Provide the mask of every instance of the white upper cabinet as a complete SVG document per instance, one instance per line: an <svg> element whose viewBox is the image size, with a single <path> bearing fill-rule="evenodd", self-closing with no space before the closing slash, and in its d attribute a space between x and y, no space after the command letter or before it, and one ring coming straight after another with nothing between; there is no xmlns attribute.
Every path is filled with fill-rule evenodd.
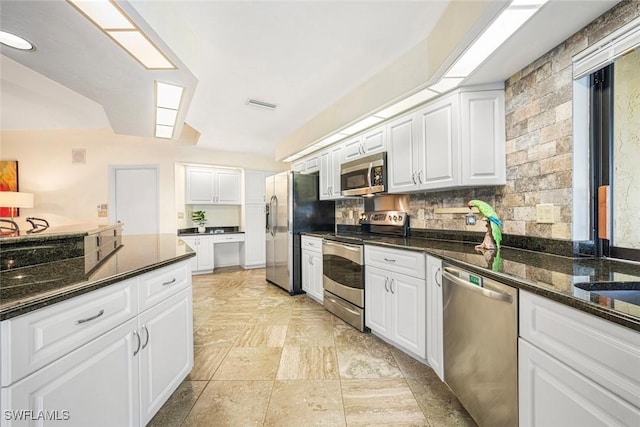
<svg viewBox="0 0 640 427"><path fill-rule="evenodd" d="M345 141L342 145L342 152L341 163L343 163L368 155L384 151L386 147L386 126L382 125L368 131L352 139Z"/></svg>
<svg viewBox="0 0 640 427"><path fill-rule="evenodd" d="M244 180L245 204L259 204L261 205L265 203L265 198L266 184L265 179L269 172L245 170Z"/></svg>
<svg viewBox="0 0 640 427"><path fill-rule="evenodd" d="M298 172L305 174L309 174L317 172L320 170L320 159L318 154L313 154L309 156L299 160L291 165L291 171Z"/></svg>
<svg viewBox="0 0 640 427"><path fill-rule="evenodd" d="M389 192L393 193L477 186L502 185L506 182L504 104L504 90L464 91L459 90L433 101L414 111L387 123L388 179Z"/></svg>
<svg viewBox="0 0 640 427"><path fill-rule="evenodd" d="M340 163L342 147L339 145L328 148L319 155L320 162L319 187L320 200L332 200L342 198L341 193L340 170Z"/></svg>
<svg viewBox="0 0 640 427"><path fill-rule="evenodd" d="M186 170L186 189L185 200L186 204L216 204L237 205L241 204L241 174L240 170L226 169L220 169L201 167L188 167Z"/></svg>
<svg viewBox="0 0 640 427"><path fill-rule="evenodd" d="M432 189L454 187L460 185L459 142L459 125L458 96L449 96L430 104L417 112L419 127L418 139L423 142L422 158L419 159L419 166L415 176L421 189Z"/></svg>
<svg viewBox="0 0 640 427"><path fill-rule="evenodd" d="M394 120L387 124L387 152L388 192L400 192L418 190L418 185L416 177L418 168L418 161L421 157L422 144L420 143L415 130L416 124L416 115L412 114Z"/></svg>
<svg viewBox="0 0 640 427"><path fill-rule="evenodd" d="M504 91L500 90L462 93L460 100L461 114L462 172L462 185L466 186L485 185L502 185L506 183L505 127Z"/></svg>

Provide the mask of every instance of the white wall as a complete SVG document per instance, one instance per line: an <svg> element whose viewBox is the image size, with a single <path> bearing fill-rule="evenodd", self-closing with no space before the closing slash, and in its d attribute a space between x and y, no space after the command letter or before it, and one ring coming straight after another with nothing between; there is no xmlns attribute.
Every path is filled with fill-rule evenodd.
<svg viewBox="0 0 640 427"><path fill-rule="evenodd" d="M97 205L108 203L108 169L109 165L158 164L160 171L160 233L175 233L178 202L175 198L176 188L176 162L192 162L276 171L286 169L285 165L268 158L237 153L217 152L158 139L115 135L110 129L97 130L84 130L0 131L0 158L4 160L17 160L19 164L19 190L35 194L35 208L21 210L17 223L22 227L30 228L23 218L30 216L46 218L54 226L86 223L102 224L107 222L107 218L98 218ZM86 164L71 164L71 149L86 149Z"/></svg>

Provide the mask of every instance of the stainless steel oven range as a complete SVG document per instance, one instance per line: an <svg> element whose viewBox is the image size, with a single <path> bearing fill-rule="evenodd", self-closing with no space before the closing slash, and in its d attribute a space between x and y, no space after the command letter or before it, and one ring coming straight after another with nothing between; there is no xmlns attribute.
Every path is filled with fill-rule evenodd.
<svg viewBox="0 0 640 427"><path fill-rule="evenodd" d="M360 228L352 234L328 236L323 239L323 270L324 308L362 332L367 329L364 322L365 280L364 251L364 240L371 240L382 239L392 236L404 237L407 233L408 217L405 212L395 211L377 211L364 213L360 221Z"/></svg>

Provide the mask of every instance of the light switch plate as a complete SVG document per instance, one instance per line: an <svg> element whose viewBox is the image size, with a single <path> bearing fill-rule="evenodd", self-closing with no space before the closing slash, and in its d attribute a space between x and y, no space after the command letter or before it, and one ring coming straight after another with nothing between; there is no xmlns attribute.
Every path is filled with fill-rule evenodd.
<svg viewBox="0 0 640 427"><path fill-rule="evenodd" d="M536 223L554 223L554 204L537 204L536 207Z"/></svg>

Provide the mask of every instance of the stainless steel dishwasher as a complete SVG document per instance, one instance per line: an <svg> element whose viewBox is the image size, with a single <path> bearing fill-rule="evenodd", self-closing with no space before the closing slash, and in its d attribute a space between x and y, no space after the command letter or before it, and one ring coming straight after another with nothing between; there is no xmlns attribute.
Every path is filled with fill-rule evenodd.
<svg viewBox="0 0 640 427"><path fill-rule="evenodd" d="M444 380L480 427L512 427L518 425L517 348L517 316L518 298L517 289L494 281L445 263L443 267L443 334L444 356Z"/></svg>

